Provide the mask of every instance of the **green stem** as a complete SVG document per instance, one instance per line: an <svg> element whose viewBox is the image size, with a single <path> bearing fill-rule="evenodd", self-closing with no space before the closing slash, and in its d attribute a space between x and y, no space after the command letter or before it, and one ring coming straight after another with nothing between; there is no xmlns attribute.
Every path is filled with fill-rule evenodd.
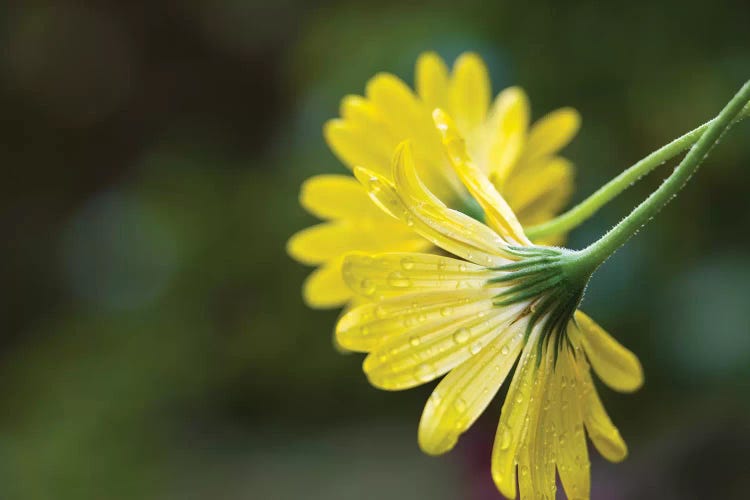
<svg viewBox="0 0 750 500"><path fill-rule="evenodd" d="M589 218L607 203L654 169L687 149L696 143L716 120L712 120L689 132L647 156L630 167L611 180L582 202L563 214L544 223L526 228L526 235L534 241L548 236L564 233L573 229ZM734 124L750 115L750 102L734 120Z"/></svg>
<svg viewBox="0 0 750 500"><path fill-rule="evenodd" d="M663 208L685 185L720 138L731 126L733 121L741 112L750 99L750 81L748 81L709 125L701 137L670 176L654 192L619 223L598 240L586 248L576 253L576 267L592 272Z"/></svg>

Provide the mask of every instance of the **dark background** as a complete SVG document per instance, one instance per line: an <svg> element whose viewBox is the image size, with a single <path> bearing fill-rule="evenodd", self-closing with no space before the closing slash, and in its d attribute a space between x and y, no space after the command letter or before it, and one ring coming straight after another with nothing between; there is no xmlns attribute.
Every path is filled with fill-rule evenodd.
<svg viewBox="0 0 750 500"><path fill-rule="evenodd" d="M0 222L3 293L0 350L0 499L264 499L497 498L489 476L489 452L499 411L500 397L452 453L438 460L421 454L416 446L416 426L429 387L392 395L369 387L360 371L361 356L335 353L330 338L337 312L308 310L300 299L300 285L308 270L285 256L284 243L291 233L314 222L296 203L299 183L313 173L346 172L322 141L321 124L336 115L339 98L363 91L367 78L384 69L412 81L414 60L421 50L436 50L449 60L466 50L479 51L491 68L494 92L518 83L530 94L535 118L564 104L578 108L584 128L565 154L577 164L577 201L640 157L714 116L750 74L749 2L525 2L373 2L356 7L344 2L162 1L12 2L0 9L0 162L3 168ZM614 466L595 456L592 467L593 499L747 498L750 446L750 207L750 124L733 129L676 201L600 270L589 288L584 308L642 359L646 386L633 396L602 390L603 399L632 451L626 463ZM572 234L568 245L578 248L592 241L648 194L670 170L665 166Z"/></svg>

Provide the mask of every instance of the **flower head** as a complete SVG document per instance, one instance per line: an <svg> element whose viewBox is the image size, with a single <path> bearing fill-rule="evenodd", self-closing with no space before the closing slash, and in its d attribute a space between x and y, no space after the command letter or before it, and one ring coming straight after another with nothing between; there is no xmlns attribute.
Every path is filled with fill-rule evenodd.
<svg viewBox="0 0 750 500"><path fill-rule="evenodd" d="M537 224L550 219L560 211L572 192L572 165L556 154L577 132L580 120L577 113L569 107L554 111L530 127L528 98L520 88L514 87L502 91L492 103L489 76L483 61L473 53L458 57L451 73L437 54L425 53L418 59L416 67L416 94L403 82L391 74L378 74L368 82L364 96L347 96L341 102L340 118L328 122L324 129L326 140L333 151L348 168L362 167L391 181L391 160L395 147L405 139L411 139L419 177L441 201L462 212L481 216L475 201L458 180L441 146L441 138L432 121L431 112L441 107L455 119L457 128L466 139L468 151L475 163L505 197L523 224ZM401 220L392 218L371 206L365 191L351 176L323 175L312 177L303 184L300 197L301 203L309 212L326 221L296 233L288 242L288 251L298 261L318 267L304 284L304 298L313 307L337 307L352 299L352 292L341 279L341 265L344 254L354 251L367 252L432 251L433 245Z"/></svg>
<svg viewBox="0 0 750 500"><path fill-rule="evenodd" d="M601 404L591 378L590 365L607 385L618 391L633 391L642 384L642 371L638 359L577 308L589 275L575 267L575 253L561 248L534 246L526 237L516 216L484 172L471 161L458 128L441 110L434 115L446 152L459 179L484 210L486 225L445 205L422 181L409 143L398 147L390 175L358 167L355 174L376 204L390 216L397 219L449 255L419 253L351 254L343 260L343 278L353 291L369 301L350 310L340 319L336 331L339 343L350 350L368 352L363 367L370 382L378 388L400 391L443 377L427 401L418 429L419 446L430 455L449 451L489 404L517 362L501 415L492 455L492 476L501 493L515 499L517 479L522 498L554 498L556 469L569 498L589 497L589 464L584 428L600 453L612 462L622 460L627 454L626 446Z"/></svg>

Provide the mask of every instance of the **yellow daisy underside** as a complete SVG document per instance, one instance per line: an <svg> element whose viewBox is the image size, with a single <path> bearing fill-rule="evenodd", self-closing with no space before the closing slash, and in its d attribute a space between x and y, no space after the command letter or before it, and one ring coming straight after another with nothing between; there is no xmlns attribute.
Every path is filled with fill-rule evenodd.
<svg viewBox="0 0 750 500"><path fill-rule="evenodd" d="M439 108L452 118L460 135L465 138L469 155L507 201L524 225L538 224L554 217L568 201L573 189L573 166L557 154L577 132L580 120L576 110L565 108L552 112L531 126L528 99L519 87L505 89L491 103L491 88L487 68L477 55L468 53L457 58L451 73L440 57L433 53L420 55L416 65L416 94L401 80L390 74L378 74L367 83L365 96L347 96L341 101L340 118L327 122L323 133L333 152L350 170L359 166L391 180L391 163L395 147L405 139L411 139L419 176L438 198L454 208L464 204L468 194L458 181L442 148L440 135L431 118L432 110ZM350 251L373 253L388 251L428 251L431 245L408 226L371 206L363 187L348 175L321 175L304 182L300 196L301 206L325 222L296 233L288 242L288 253L298 261L318 267L305 282L303 289L304 300L312 307L335 307L347 303L353 296L340 274L343 255Z"/></svg>
<svg viewBox="0 0 750 500"><path fill-rule="evenodd" d="M541 321L528 332L529 301L502 307L493 304L493 298L508 285L490 280L503 272L493 268L518 259L507 251L507 245L528 244L515 217L496 190L455 141L452 126L436 117L459 177L487 212L490 227L445 206L419 179L408 143L398 149L391 176L357 168L355 174L376 204L436 246L458 257L406 252L377 255L353 254L344 259L343 277L354 292L369 301L348 311L339 321L336 331L338 342L347 349L369 353L362 367L373 386L388 390L404 390L443 377L426 403L419 425L418 442L427 454L441 454L450 450L490 403L518 360L502 410L492 454L492 476L500 492L515 499L517 480L521 498L554 498L556 470L569 498L589 498L590 489L589 461L584 432L607 460L620 461L627 455L626 445L601 404L590 374L590 365L607 386L619 391L633 391L642 385L643 373L637 358L582 312L576 312L555 360L556 338L541 338Z"/></svg>

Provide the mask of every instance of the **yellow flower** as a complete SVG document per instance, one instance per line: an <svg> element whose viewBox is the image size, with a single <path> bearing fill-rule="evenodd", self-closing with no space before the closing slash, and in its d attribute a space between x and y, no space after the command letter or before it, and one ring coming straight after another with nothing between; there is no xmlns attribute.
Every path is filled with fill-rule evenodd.
<svg viewBox="0 0 750 500"><path fill-rule="evenodd" d="M492 454L492 478L504 496L515 499L517 479L521 498L554 498L556 469L569 498L588 498L590 493L589 462L584 428L600 453L610 461L621 461L627 454L626 445L605 411L592 382L590 366L609 387L624 392L636 390L644 381L639 360L582 312L576 310L585 286L564 264L573 251L531 245L509 205L468 155L459 133L443 112L434 113L448 154L461 181L486 212L486 225L443 204L421 181L408 142L398 148L391 176L358 167L355 174L376 204L436 246L454 256L410 252L347 255L343 264L343 277L352 290L369 300L343 314L336 327L338 342L347 349L369 353L362 367L373 386L388 390L407 389L443 377L427 402L418 427L419 446L428 454L446 453L487 407L518 360L502 410Z"/></svg>
<svg viewBox="0 0 750 500"><path fill-rule="evenodd" d="M365 97L347 96L342 101L339 119L330 120L323 129L329 146L348 168L363 167L390 180L392 154L397 145L406 138L412 140L420 176L430 189L449 206L467 213L477 213L476 204L457 180L441 147L441 139L432 122L431 113L438 106L450 114L467 140L469 152L476 163L506 198L524 225L538 224L550 219L562 209L572 192L573 169L571 163L555 154L577 133L580 119L575 109L565 108L553 112L529 127L529 103L523 91L515 86L502 91L492 103L489 76L483 61L476 54L464 54L458 58L451 74L438 55L427 53L419 57L416 66L416 94L403 82L391 74L378 74L367 83ZM288 242L288 253L298 261L318 267L305 282L302 294L311 307L337 307L349 301L353 295L341 278L341 261L346 252L428 251L433 245L399 220L388 217L371 205L363 188L350 176L322 175L310 178L302 186L300 200L305 210L326 221L296 233Z"/></svg>

